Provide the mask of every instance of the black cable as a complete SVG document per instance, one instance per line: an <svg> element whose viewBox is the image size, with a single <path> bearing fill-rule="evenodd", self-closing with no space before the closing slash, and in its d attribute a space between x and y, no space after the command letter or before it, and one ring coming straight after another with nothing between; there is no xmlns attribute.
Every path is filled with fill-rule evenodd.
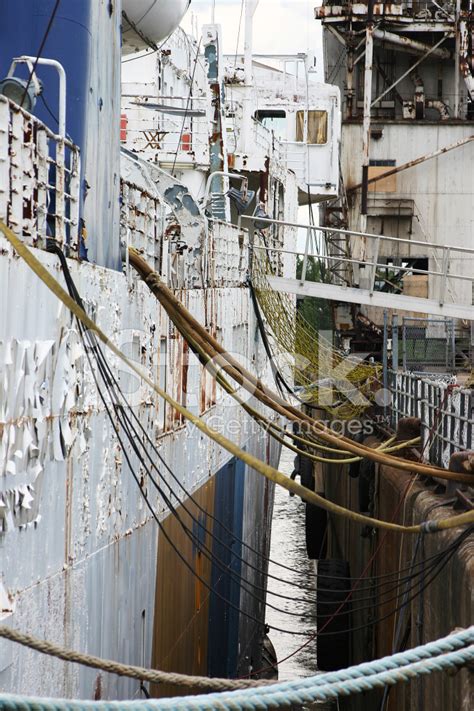
<svg viewBox="0 0 474 711"><path fill-rule="evenodd" d="M132 474L139 487L141 493L148 507L159 526L165 537L182 561L197 578L212 592L219 596L225 602L236 609L240 612L248 617L250 617L261 624L260 620L244 612L241 608L236 606L210 586L201 578L196 573L173 543L171 541L169 537L164 530L152 506L149 501L148 497L130 464L131 463L128 454L125 449L120 433L111 415L109 408L98 383L94 372L92 368L92 364L90 359L89 350L86 350L89 363L91 367L94 379L99 390L99 394L106 410L112 425L115 431L123 451ZM128 433L129 444L131 444L134 449L137 456L146 469L150 477L169 509L176 515L177 513L167 496L163 492L146 466L136 444L134 439L131 438L129 430ZM94 353L96 357L96 361L102 376L105 382L109 381L109 387L110 385L110 380L107 376L107 372L104 368L104 364L108 366L100 348L96 346L94 349ZM79 302L82 307L82 303L71 277L69 273L68 286L73 297L79 297ZM214 561L219 564L223 571L231 572L230 567L231 563L227 566L223 567L222 562L218 559L214 557ZM191 541L199 547L199 541L192 533L191 537ZM442 564L440 570L445 566L447 562L454 553L454 550L445 560ZM288 630L284 630L280 628L272 627L275 630L291 634L292 632ZM67 268L67 263L61 251L61 260ZM180 519L178 514L178 520L186 533L186 528ZM458 540L460 542L470 530L461 535ZM264 604L263 600L253 595L259 603ZM123 415L124 413L123 406L119 405L119 409ZM288 612L279 608L273 608L281 612ZM80 324L81 334L84 335L83 332L82 324ZM249 594L253 594L249 590L244 588ZM430 579L431 582L438 573ZM304 633L293 633L295 634L304 635ZM96 355L99 353L101 362L99 362L99 356ZM173 493L179 502L180 499ZM263 572L259 568L257 572ZM241 581L243 580L242 576L239 576ZM358 608L362 610L367 608ZM124 427L123 422L121 427ZM71 284L73 288L71 289ZM202 543L200 547L202 548ZM117 415L117 407L116 410Z"/></svg>
<svg viewBox="0 0 474 711"><path fill-rule="evenodd" d="M60 4L61 0L57 0L51 14L44 34L39 47L35 60L29 75L27 83L24 89L23 95L19 106L22 106L32 80L33 75L34 75L40 58L44 49L46 42L55 19L56 14Z"/></svg>
<svg viewBox="0 0 474 711"><path fill-rule="evenodd" d="M193 532L183 524L179 515L169 499L164 493L156 481L145 463L136 443L138 434L135 428L132 434L129 428L130 422L123 407L116 402L114 406L115 411L118 416L122 426L135 453L139 460L145 468L151 480L170 511L175 515L184 531L195 545L200 545ZM104 366L108 366L100 349L96 349L95 353L100 372L102 377L106 383L110 387L110 378ZM213 554L209 548L201 543L201 548L208 550L212 557L208 555L204 556L212 563L213 562L225 572L236 575L232 570ZM242 576L238 575L239 581L241 586L245 591L256 599L260 604L264 605L264 600L257 596L242 583L247 581ZM197 520L189 511L173 490L171 486L166 482L170 491L192 519L197 523ZM231 555L240 559L241 562L248 565L247 561L240 557L228 546L219 539L213 536L220 544L228 549ZM268 603L268 606L284 614L299 616L299 613L293 613ZM72 279L69 285L72 297L78 298L77 289L76 291ZM117 394L114 387L109 393L117 401ZM265 588L251 583L256 588L260 589L265 594ZM275 593L270 593L277 596L286 597L293 600L294 599L287 596L282 596ZM260 573L264 573L261 569L251 566ZM61 261L65 261L63 256ZM159 470L155 467L159 475ZM212 532L208 531L212 537Z"/></svg>
<svg viewBox="0 0 474 711"><path fill-rule="evenodd" d="M235 541L243 545L267 562L270 562L277 565L282 565L270 558L265 557L258 551L247 544L241 539L235 536L234 532L218 519L210 514L195 500L193 496L183 485L168 465L150 438L146 430L129 405L128 408L151 447L171 476L185 494L195 505L202 512L233 537ZM100 355L104 370L106 370L108 379L112 382L114 395L117 400L117 391L128 406L127 401L102 352L100 350ZM407 578L399 577L400 572L407 570L413 571L411 566L399 570L393 573L377 576L373 576L373 579L384 579L392 577L396 577L399 581L393 589L402 584ZM168 482L164 481L181 506L183 506L192 519L197 523L197 519L188 512L185 504L182 503ZM72 279L70 279L72 287L72 295L82 307L82 302ZM444 551L429 557L423 563L424 566L429 560L434 560L444 555L451 548L449 547ZM143 448L152 465L160 476L162 476L159 471L149 453L143 445ZM261 568L257 568L249 563L244 559L240 557L241 562L259 572L261 572ZM288 581L276 576L269 576L279 581L290 585L294 585L293 581ZM58 248L62 263L64 259L63 269L68 270L67 263L61 250ZM234 555L234 551L221 540L215 536L213 536L218 543L226 547ZM375 589L390 585L390 581L378 584ZM305 587L301 586L303 589L311 591L321 590L321 588ZM125 410L122 405L119 405L129 424L131 424ZM133 429L133 433L138 440L139 434L132 424ZM293 600L296 598L281 595L281 597ZM283 565L293 572L300 572L295 570ZM142 460L141 454L137 453L137 455ZM352 580L358 578L346 578ZM102 374L105 380L106 376ZM372 591L374 587L371 584ZM212 537L213 534L209 531Z"/></svg>
<svg viewBox="0 0 474 711"><path fill-rule="evenodd" d="M339 635L352 633L358 631L367 629L367 627L372 627L394 616L405 605L399 605L388 613L367 623L358 626L332 632L313 633L310 635L310 639L317 639L317 637ZM421 595L439 576L456 552L455 549L443 563L438 571L426 581L424 585L420 586L417 593L410 597L404 604L408 604ZM460 545L468 535L469 535L473 532L470 528L459 535L458 544Z"/></svg>
<svg viewBox="0 0 474 711"><path fill-rule="evenodd" d="M428 584L429 583L436 578L439 573L445 566L447 562L454 554L456 549L460 544L464 537L470 533L470 531L466 531L453 545L452 550L449 555L445 557L445 560L435 564L433 567L433 572L439 564L441 569L428 580ZM211 562L215 562L221 569L223 572L227 572L231 574L233 572L230 568L231 563L225 567L223 564L217 557L213 556L213 560L208 557L210 556L206 556ZM202 545L194 534L190 534L189 531L180 519L178 514L178 519L183 529L194 543L196 545L201 548L203 547ZM154 482L160 494L170 509L176 514L174 507L170 505L168 497L165 496L162 491L157 485L156 482ZM279 612L295 615L299 617L301 615L298 613L290 613L289 611L278 608L268 603L267 604L268 606L274 609ZM246 592L256 599L259 604L264 604L264 601L256 596L247 588L241 585L245 592ZM359 612L368 609L372 609L372 605L358 608L352 608L352 612ZM384 601L384 605L391 601L400 598L398 593L394 598ZM397 608L390 614L394 614L398 609L402 609L407 603L406 599L401 607ZM322 616L322 617L326 618L326 615L309 615L309 617L314 619ZM419 591L410 598L411 600L416 598L420 591ZM145 467L151 479L153 482L153 478L150 473L147 467ZM344 610L340 610L338 614L347 614ZM136 447L134 447L136 453L139 458L140 456ZM135 441L129 438L133 447ZM414 585L408 590L412 590L416 588L416 585ZM244 580L242 576L238 576L242 582ZM287 633L291 633L290 631L286 630ZM143 460L141 458L142 464L144 464ZM232 554L235 556L235 553Z"/></svg>
<svg viewBox="0 0 474 711"><path fill-rule="evenodd" d="M169 473L190 500L207 516L231 535L234 541L243 545L267 562L271 562L277 565L282 565L271 559L264 556L235 535L233 531L227 527L218 519L207 512L185 488L168 465L150 438L146 430L129 405L128 408L151 447ZM414 578L412 565L392 573L379 576L373 576L373 579L384 579L396 576L398 582L392 589L384 594L388 594L402 585L404 581ZM114 396L118 403L117 391L128 406L127 401L102 352L99 350L102 366L108 375L101 374L105 381L110 380L112 384ZM163 477L146 448L142 445L148 459L159 475L165 482L171 493L194 521L198 523L197 519L190 513L169 484ZM450 545L445 550L426 559L422 563L416 564L425 566L428 561L440 558L449 551L454 544ZM133 430L136 439L139 439L139 434L130 421L122 404L117 404L120 410ZM82 302L69 272L69 278L72 289L72 295L82 307ZM206 528L207 532L221 545L226 548L232 555L236 555L234 551L219 538ZM243 564L261 573L262 569L254 566L240 556L237 556ZM371 590L381 588L391 584L389 579L387 582L369 586ZM64 269L68 272L68 265L61 250L57 248L59 252ZM276 576L271 575L272 578L289 585L295 585L293 581L288 581ZM296 598L274 593L270 593L285 599L296 600ZM410 570L410 575L404 578L398 575L406 570ZM310 591L322 590L319 588L297 586ZM142 456L139 452L136 452L140 460L144 464ZM361 598L359 601L371 599L372 597ZM150 472L150 477L153 482L153 477ZM294 572L299 572L294 569L290 569ZM356 578L346 578L351 580ZM359 591L363 592L364 588Z"/></svg>
<svg viewBox="0 0 474 711"><path fill-rule="evenodd" d="M54 114L46 100L43 93L40 94L40 99L41 99L44 105L44 106L52 118L56 123L57 124L59 124L59 121L56 115Z"/></svg>
<svg viewBox="0 0 474 711"><path fill-rule="evenodd" d="M90 349L95 353L100 352L103 357L100 345L96 344L86 350L86 354L98 392L123 453L130 471L151 514L158 526L160 531L175 553L192 574L213 594L214 594L227 605L241 614L262 626L265 624L258 618L245 611L220 593L194 570L192 566L173 542L164 527L150 502L148 495L144 489L133 467L126 447L119 430L113 418L108 404L97 380L90 356ZM307 637L307 633L272 626L271 628L282 633ZM66 282L72 298L76 299L78 294L70 273ZM49 244L49 250L57 253L60 258L62 265L68 268L64 255L58 246L54 248L50 239ZM167 506L171 506L169 500L158 486L159 492ZM78 322L79 329L83 339L86 331L82 324ZM230 565L223 568L225 572L230 572ZM195 538L195 543L202 548L199 540ZM133 440L129 440L129 445L136 446ZM79 296L78 304L83 307ZM98 360L96 361L100 371L101 367ZM258 601L264 606L264 600ZM170 509L174 510L172 504Z"/></svg>
<svg viewBox="0 0 474 711"><path fill-rule="evenodd" d="M277 387L283 398L283 387L290 395L294 395L293 389L288 385L285 379L276 365L274 357L265 328L263 319L256 295L254 287L250 278L248 280L248 285L260 335L266 353L270 363L274 380Z"/></svg>
<svg viewBox="0 0 474 711"><path fill-rule="evenodd" d="M249 276L248 284L260 334L268 359L269 358L273 376L278 389L283 396L281 385L285 388L289 395L293 397L301 404L312 410L318 410L321 409L304 400L300 396L287 382L277 365L268 337L258 301L254 287L251 279Z"/></svg>
<svg viewBox="0 0 474 711"><path fill-rule="evenodd" d="M123 64L140 59L146 56L150 56L160 51L160 50L166 43L171 37L174 33L174 30L161 44L150 52L147 51L143 54L139 54L138 56L134 56L128 59L121 60L121 64Z"/></svg>

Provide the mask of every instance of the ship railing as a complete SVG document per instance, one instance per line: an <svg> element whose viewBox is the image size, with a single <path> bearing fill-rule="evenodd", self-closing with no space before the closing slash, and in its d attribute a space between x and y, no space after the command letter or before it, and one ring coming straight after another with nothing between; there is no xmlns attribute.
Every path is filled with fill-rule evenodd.
<svg viewBox="0 0 474 711"><path fill-rule="evenodd" d="M458 451L471 450L473 446L474 418L474 390L458 387L455 376L409 372L389 372L389 380L391 395L391 406L390 411L391 425L395 428L402 417L413 417L421 419L421 434L422 440L420 447L426 460L439 466L448 467L451 455Z"/></svg>
<svg viewBox="0 0 474 711"><path fill-rule="evenodd" d="M139 153L152 152L157 154L160 159L162 155L178 155L180 161L187 160L208 163L209 147L207 130L183 129L173 126L166 126L162 128L157 128L143 122L143 124L127 128L127 139L121 142Z"/></svg>
<svg viewBox="0 0 474 711"><path fill-rule="evenodd" d="M260 147L267 151L272 148L272 142L273 133L259 121L252 117L252 121L254 137L255 144Z"/></svg>
<svg viewBox="0 0 474 711"><path fill-rule="evenodd" d="M150 103L150 96L143 97L127 94L123 96L129 100L121 111L121 141L138 152L153 151L158 154L179 154L179 160L203 162L204 159L208 160L209 138L206 111L206 97L198 97L163 96L158 103ZM178 112L175 116L172 111Z"/></svg>
<svg viewBox="0 0 474 711"><path fill-rule="evenodd" d="M39 120L26 111L4 97L0 95L0 219L19 234L29 246L44 248L47 237L55 238L59 244L66 245L68 256L77 256L79 247L78 235L79 221L80 169L80 149L70 141L56 134Z"/></svg>
<svg viewBox="0 0 474 711"><path fill-rule="evenodd" d="M122 243L128 246L133 245L144 257L153 269L161 274L163 270L163 238L166 227L166 208L159 198L131 182L121 179L121 200L120 233Z"/></svg>
<svg viewBox="0 0 474 711"><path fill-rule="evenodd" d="M472 297L474 287L474 249L455 245L448 245L371 233L249 216L241 216L244 221L257 221L261 225L278 225L284 228L297 228L306 236L304 249L291 250L255 244L255 248L262 258L267 254L270 260L277 252L302 258L302 276L281 280L270 278L271 287L307 296L318 296L346 302L425 313L437 316L474 320ZM349 265L358 271L360 287L356 288L307 280L307 269L311 259L330 267L334 262ZM324 244L323 234L340 234L347 242L350 256L329 254L317 246ZM404 279L418 275L423 276L426 293L413 295L405 286ZM427 269L411 266L409 259L419 257L421 253L427 260ZM398 263L392 263L387 255L397 255L401 253ZM454 288L449 295L448 285Z"/></svg>

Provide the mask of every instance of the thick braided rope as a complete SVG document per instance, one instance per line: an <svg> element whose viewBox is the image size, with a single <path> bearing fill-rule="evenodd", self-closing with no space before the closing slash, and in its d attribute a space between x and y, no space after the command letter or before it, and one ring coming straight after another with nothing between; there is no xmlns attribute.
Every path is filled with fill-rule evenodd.
<svg viewBox="0 0 474 711"><path fill-rule="evenodd" d="M272 692L272 687L254 691L251 696L242 697L240 691L193 697L183 697L179 699L166 699L152 707L161 711L168 709L185 709L195 711L202 711L210 709L222 709L226 711L236 711L260 709L263 711L270 708L284 708L289 706L328 701L344 696L348 696L403 682L407 682L417 677L462 666L474 660L474 644L466 648L384 672L334 683L289 691Z"/></svg>
<svg viewBox="0 0 474 711"><path fill-rule="evenodd" d="M133 678L152 683L166 683L188 688L199 688L207 691L211 689L219 691L231 689L254 687L264 684L271 684L269 680L258 681L254 680L233 680L195 676L167 672L124 664L68 649L46 640L40 639L5 626L0 626L0 636L11 641L35 650L43 654L55 657L67 662L71 662L98 669L121 676ZM3 707L0 699L0 709Z"/></svg>
<svg viewBox="0 0 474 711"><path fill-rule="evenodd" d="M240 691L200 696L182 697L159 700L106 702L74 701L33 697L24 697L5 694L0 696L0 708L10 711L84 711L88 709L92 711L117 711L121 709L128 711L162 711L166 709L187 709L197 711L212 709L220 709L231 711L239 711L245 709L255 709L282 708L297 704L312 703L316 701L325 701L411 680L420 676L463 666L474 660L474 645L465 648L403 666L392 670L348 680L324 684L320 683L304 689L284 690L274 691L275 686L253 690L249 696ZM319 682L323 680L326 675L321 675Z"/></svg>
<svg viewBox="0 0 474 711"><path fill-rule="evenodd" d="M289 698L288 703L297 705L322 700L328 700L341 694L347 683L351 693L367 690L374 687L369 684L376 677L396 680L381 682L376 685L380 686L408 679L396 677L396 673L409 667L431 661L440 655L457 653L466 644L474 642L474 625L460 632L410 650L338 671L274 685L258 690L251 689L223 694L210 694L205 697L208 706L196 706L194 697L184 697L190 704L181 708L203 709L211 707L228 709L253 708L274 708L273 699L277 702L276 707L285 706L282 702L283 698ZM325 697L326 688L330 688L332 694L334 688L338 688L338 693ZM474 658L474 645L471 657L459 663L464 663ZM220 705L226 699L231 699L231 704ZM255 701L260 698L264 699L264 706ZM160 709L172 708L172 705L163 705ZM439 668L435 666L428 670L435 671Z"/></svg>

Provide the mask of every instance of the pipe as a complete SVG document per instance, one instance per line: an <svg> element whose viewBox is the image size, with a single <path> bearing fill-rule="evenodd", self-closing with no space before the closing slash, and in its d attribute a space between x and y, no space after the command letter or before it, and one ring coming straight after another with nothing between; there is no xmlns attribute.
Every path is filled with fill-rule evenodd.
<svg viewBox="0 0 474 711"><path fill-rule="evenodd" d="M459 23L460 11L460 7L461 3L460 0L456 0L455 17L456 34L455 39L454 77L454 95L453 118L459 118L459 112L460 108L459 104L460 96L460 74L461 32Z"/></svg>
<svg viewBox="0 0 474 711"><path fill-rule="evenodd" d="M374 30L373 21L368 21L366 29L365 56L364 92L363 127L362 168L362 187L361 210L361 231L366 231L367 223L368 171L370 159L370 137L371 115L372 87L373 53L373 40Z"/></svg>
<svg viewBox="0 0 474 711"><path fill-rule="evenodd" d="M459 24L460 50L459 63L460 61L460 69L464 79L471 100L474 100L474 78L471 71L468 56L468 48L469 36L466 21L462 20Z"/></svg>
<svg viewBox="0 0 474 711"><path fill-rule="evenodd" d="M377 103L385 96L413 71L420 64L430 55L435 53L436 50L448 37L447 33L421 57L412 65L394 82L378 97L372 102L372 107Z"/></svg>
<svg viewBox="0 0 474 711"><path fill-rule="evenodd" d="M431 108L436 110L439 112L441 121L445 121L450 118L449 113L448 107L442 100L438 99L434 99L430 100L426 100L425 105L426 108Z"/></svg>
<svg viewBox="0 0 474 711"><path fill-rule="evenodd" d="M388 42L404 48L408 51L421 52L425 54L431 50L430 46L412 39L390 32L376 28L373 33L374 37L379 40ZM444 59L451 59L451 54L449 50L441 48L438 48L430 53L435 56ZM446 33L451 37L453 33Z"/></svg>
<svg viewBox="0 0 474 711"><path fill-rule="evenodd" d="M369 179L368 184L378 181L398 173L441 155L464 145L473 140L474 140L474 135L471 135L454 143L432 152L384 172L375 177ZM347 192L352 192L361 188L362 183L357 184L347 188Z"/></svg>
<svg viewBox="0 0 474 711"><path fill-rule="evenodd" d="M203 200L203 207L205 208L208 202L210 187L213 180L216 176L226 177L230 179L238 179L242 182L247 180L247 178L237 173L232 173L225 171L215 171L210 174L206 182L205 192Z"/></svg>
<svg viewBox="0 0 474 711"><path fill-rule="evenodd" d="M251 143L250 139L251 131L252 96L251 95L253 84L253 57L252 53L253 45L253 17L258 5L259 0L245 0L245 25L244 48L244 60L245 82L244 96L243 119L243 147L244 151L249 151Z"/></svg>

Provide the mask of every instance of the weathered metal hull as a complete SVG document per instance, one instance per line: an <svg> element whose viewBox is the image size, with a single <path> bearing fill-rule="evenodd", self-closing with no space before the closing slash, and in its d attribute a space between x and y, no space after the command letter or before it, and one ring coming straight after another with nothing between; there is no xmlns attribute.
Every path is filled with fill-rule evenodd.
<svg viewBox="0 0 474 711"><path fill-rule="evenodd" d="M240 590L238 578L221 568L230 562L236 573L263 586L263 575L246 567L239 558L249 555L234 541L237 536L264 553L268 546L272 491L264 479L237 462L194 428L185 425L126 373L120 373L120 381L141 420L172 471L189 493L194 492L202 507L225 523L235 536L221 531L218 535L236 547L234 556L203 533L209 546L222 565L211 564L183 532L132 456L131 460L166 531L189 564L187 569L159 531L134 481L95 386L71 315L14 254L2 237L0 260L0 375L0 454L2 471L0 521L2 622L65 646L119 661L192 673L235 674L258 662L262 628L209 592L204 581L228 601L263 621L264 605ZM137 358L172 395L229 435L250 451L275 463L279 452L237 406L218 400L208 374L191 358L186 368L184 346L144 283L130 284L124 275L88 264L71 263L72 274L89 310L104 330L128 353ZM139 683L64 663L3 641L0 645L0 688L12 692L82 698L139 698ZM182 300L203 323L214 323L223 345L258 365L261 359L245 288L227 288L181 291ZM37 256L57 278L62 279L56 257L37 251ZM114 372L119 373L118 363L106 354ZM186 497L162 470L180 498Z"/></svg>

